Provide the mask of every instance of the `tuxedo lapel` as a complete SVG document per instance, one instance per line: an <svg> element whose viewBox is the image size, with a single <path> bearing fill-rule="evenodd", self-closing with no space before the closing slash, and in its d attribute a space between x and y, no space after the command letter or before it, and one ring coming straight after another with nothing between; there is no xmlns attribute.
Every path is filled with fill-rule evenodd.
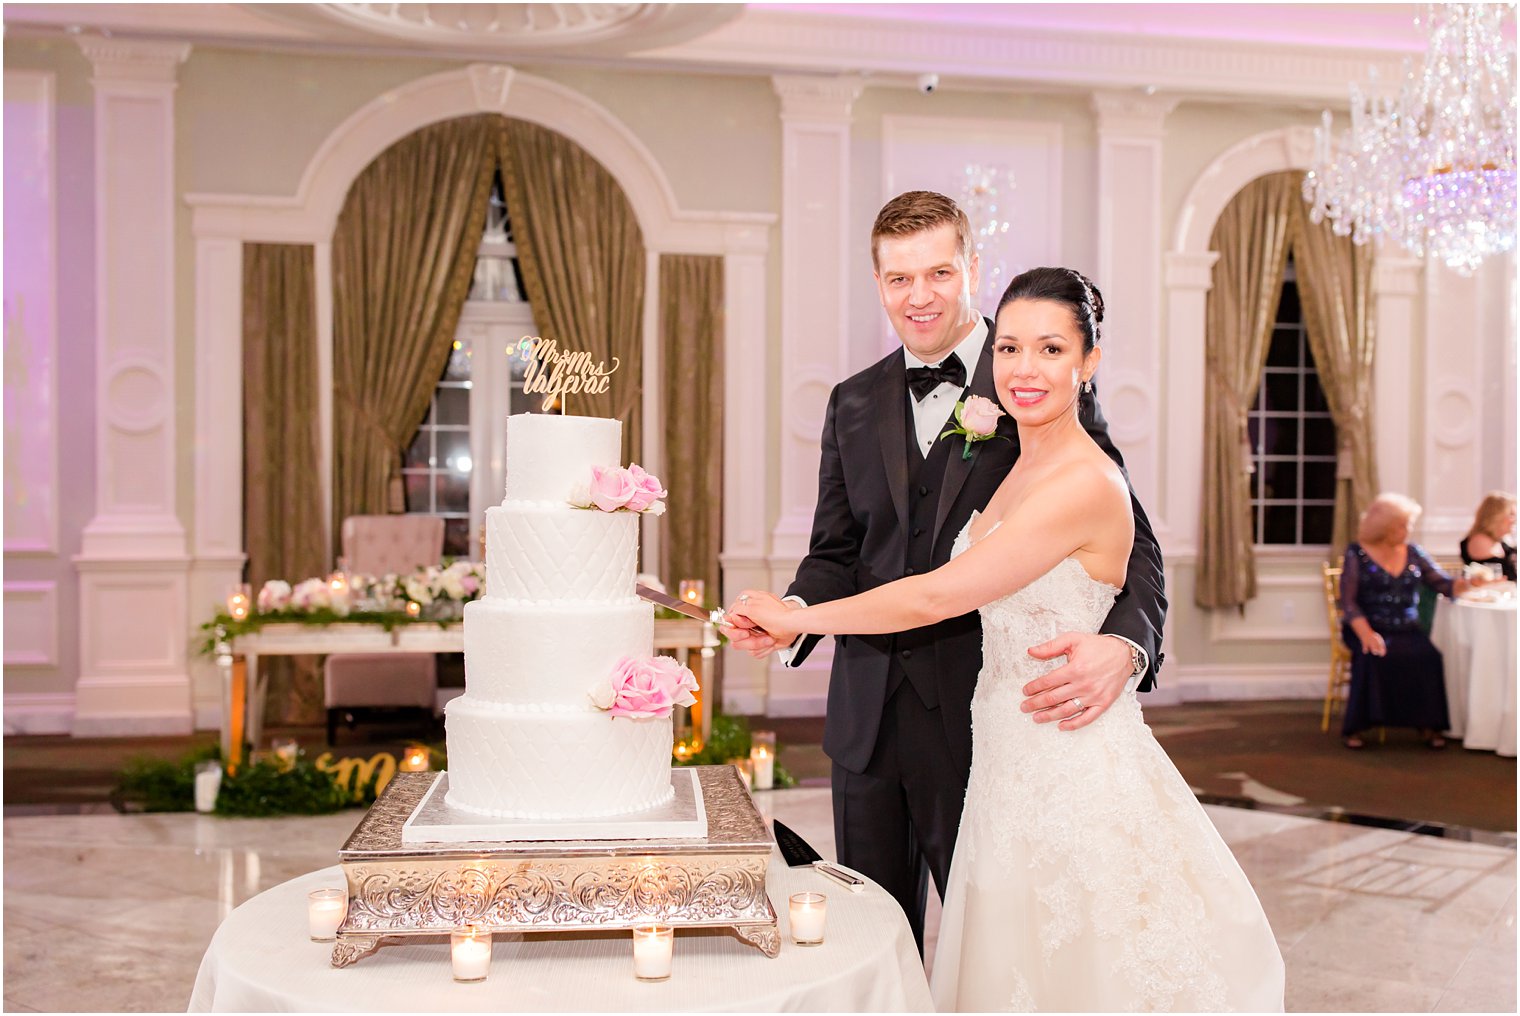
<svg viewBox="0 0 1520 1016"><path fill-rule="evenodd" d="M973 444L970 459L964 457L965 440L962 435L956 434L942 440L950 442L949 455L944 474L944 485L937 507L933 538L936 543L946 519L980 455L984 441ZM997 401L993 382L991 340L990 335L978 360L968 389L962 393L961 401L972 395L979 395Z"/></svg>
<svg viewBox="0 0 1520 1016"><path fill-rule="evenodd" d="M905 365L899 357L887 360L877 386L878 398L878 435L889 489L901 528L906 531L908 527L908 466L905 442L907 386Z"/></svg>

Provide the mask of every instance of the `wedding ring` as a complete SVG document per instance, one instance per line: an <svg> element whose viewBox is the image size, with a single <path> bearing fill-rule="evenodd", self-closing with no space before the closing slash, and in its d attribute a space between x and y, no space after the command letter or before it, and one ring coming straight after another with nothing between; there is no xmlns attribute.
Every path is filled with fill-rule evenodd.
<svg viewBox="0 0 1520 1016"><path fill-rule="evenodd" d="M1072 705L1076 707L1077 711L1080 712L1085 709L1079 697L1074 696L1070 701Z"/></svg>
<svg viewBox="0 0 1520 1016"><path fill-rule="evenodd" d="M742 594L739 598L739 603L747 603L750 598L748 594Z"/></svg>

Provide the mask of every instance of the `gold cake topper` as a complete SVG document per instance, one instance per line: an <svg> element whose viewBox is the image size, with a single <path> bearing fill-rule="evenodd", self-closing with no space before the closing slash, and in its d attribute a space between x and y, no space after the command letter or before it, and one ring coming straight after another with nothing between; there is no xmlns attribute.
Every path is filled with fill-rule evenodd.
<svg viewBox="0 0 1520 1016"><path fill-rule="evenodd" d="M613 357L612 367L608 368L605 361L593 362L589 352L559 348L557 340L524 335L517 345L517 354L527 365L523 391L527 394L543 394L542 411L548 412L556 400L564 400L570 394L605 394L610 386L610 375L620 367L620 359Z"/></svg>

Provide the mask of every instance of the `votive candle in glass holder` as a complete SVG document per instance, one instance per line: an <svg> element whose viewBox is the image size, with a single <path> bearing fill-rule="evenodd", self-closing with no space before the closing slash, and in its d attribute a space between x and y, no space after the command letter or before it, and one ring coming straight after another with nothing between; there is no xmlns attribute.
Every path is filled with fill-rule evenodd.
<svg viewBox="0 0 1520 1016"><path fill-rule="evenodd" d="M346 893L345 889L325 888L311 891L308 895L309 934L312 941L323 942L334 940L346 913Z"/></svg>
<svg viewBox="0 0 1520 1016"><path fill-rule="evenodd" d="M489 971L492 943L492 934L473 925L451 931L452 978L457 982L468 983L486 980Z"/></svg>
<svg viewBox="0 0 1520 1016"><path fill-rule="evenodd" d="M774 786L774 773L776 742L776 734L770 731L754 731L751 737L752 744L750 759L752 768L753 788L757 790L771 790Z"/></svg>
<svg viewBox="0 0 1520 1016"><path fill-rule="evenodd" d="M406 748L397 766L399 772L427 772L430 768L430 751L426 746L412 745Z"/></svg>
<svg viewBox="0 0 1520 1016"><path fill-rule="evenodd" d="M235 620L244 620L249 617L252 607L252 600L251 585L247 583L241 583L230 587L226 601L228 614Z"/></svg>
<svg viewBox="0 0 1520 1016"><path fill-rule="evenodd" d="M415 601L408 601L405 606L405 613L411 618L418 618L421 613L421 605Z"/></svg>
<svg viewBox="0 0 1520 1016"><path fill-rule="evenodd" d="M700 606L705 602L705 582L700 579L684 579L679 582L679 598L689 603Z"/></svg>
<svg viewBox="0 0 1520 1016"><path fill-rule="evenodd" d="M632 928L634 971L636 979L643 981L662 981L669 978L672 970L673 942L673 929L667 925L643 925Z"/></svg>
<svg viewBox="0 0 1520 1016"><path fill-rule="evenodd" d="M222 776L222 766L218 760L204 760L196 763L195 768L194 793L196 812L209 813L214 811Z"/></svg>
<svg viewBox="0 0 1520 1016"><path fill-rule="evenodd" d="M819 945L823 943L827 900L825 894L810 892L793 893L789 898L789 915L792 941L796 944L807 946Z"/></svg>

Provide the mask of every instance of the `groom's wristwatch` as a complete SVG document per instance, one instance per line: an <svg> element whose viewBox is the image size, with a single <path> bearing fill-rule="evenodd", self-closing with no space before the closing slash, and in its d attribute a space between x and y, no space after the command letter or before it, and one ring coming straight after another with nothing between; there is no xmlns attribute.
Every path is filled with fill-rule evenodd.
<svg viewBox="0 0 1520 1016"><path fill-rule="evenodd" d="M1130 649L1131 672L1125 683L1125 691L1135 691L1149 668L1149 661L1148 654L1137 644L1124 636L1113 633L1105 633L1106 637L1118 639Z"/></svg>

